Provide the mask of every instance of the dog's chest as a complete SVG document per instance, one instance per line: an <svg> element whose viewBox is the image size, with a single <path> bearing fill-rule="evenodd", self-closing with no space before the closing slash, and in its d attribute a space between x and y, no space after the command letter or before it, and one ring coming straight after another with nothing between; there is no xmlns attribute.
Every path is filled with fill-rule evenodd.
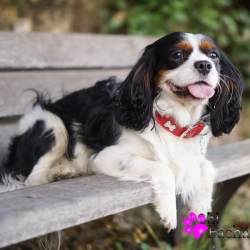
<svg viewBox="0 0 250 250"><path fill-rule="evenodd" d="M152 147L154 151L153 153L157 161L162 162L166 167L170 167L175 175L176 183L176 188L177 192L181 193L185 190L186 193L192 192L197 183L197 180L199 180L201 175L200 166L204 158L204 154L202 154L202 150L206 150L208 139L205 135L203 139L199 135L193 138L184 138L182 139L161 128L157 128L157 133L149 135L150 134L146 134L147 139L153 145Z"/></svg>
<svg viewBox="0 0 250 250"><path fill-rule="evenodd" d="M204 157L201 153L200 138L196 137L197 138L183 139L179 140L179 138L171 138L174 142L174 150L166 154L166 159L169 163L170 167L174 173L176 181L176 189L178 193L183 193L183 192L187 193L191 192L199 179L200 179L201 173L200 165Z"/></svg>
<svg viewBox="0 0 250 250"><path fill-rule="evenodd" d="M158 156L159 160L167 165L169 165L173 170L177 169L179 170L183 168L187 169L187 166L192 165L196 165L200 163L202 157L201 150L200 139L199 137L184 139L182 139L171 134L165 131L164 136L161 136L160 143L156 148L157 148L156 153Z"/></svg>

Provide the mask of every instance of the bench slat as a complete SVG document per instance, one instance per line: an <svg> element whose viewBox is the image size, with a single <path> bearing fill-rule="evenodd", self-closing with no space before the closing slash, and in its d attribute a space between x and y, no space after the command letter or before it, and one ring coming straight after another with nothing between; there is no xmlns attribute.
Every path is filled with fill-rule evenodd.
<svg viewBox="0 0 250 250"><path fill-rule="evenodd" d="M146 46L153 42L158 38L154 37L144 37L121 35L105 35L83 34L56 34L36 33L20 34L8 32L0 32L0 68L5 69L37 69L88 68L118 68L131 67L136 61L138 57L138 53Z"/></svg>
<svg viewBox="0 0 250 250"><path fill-rule="evenodd" d="M0 247L2 247L42 235L51 232L63 229L86 222L112 214L123 211L152 202L152 191L149 185L146 183L122 182L110 177L100 175L77 178L63 181L6 193L0 194ZM209 149L208 155L218 169L218 176L216 182L225 180L229 178L234 178L250 172L250 155L245 152L249 152L250 140L245 141L223 146L216 147ZM232 169L237 169L237 171L232 171ZM226 168L228 173L225 175Z"/></svg>
<svg viewBox="0 0 250 250"><path fill-rule="evenodd" d="M222 146L211 147L208 151L207 157L214 163L219 171L215 179L216 184L217 183L248 174L250 173L250 156L249 152L250 146L250 139L230 144L226 144Z"/></svg>
<svg viewBox="0 0 250 250"><path fill-rule="evenodd" d="M107 78L114 75L118 77L120 80L124 80L130 70L127 69L118 69L114 70L73 70L43 71L19 72L0 72L0 118L9 116L20 115L26 112L31 106L31 102L35 96L34 92L29 91L23 92L26 90L32 88L42 91L47 90L51 92L51 96L57 98L61 97L63 93L67 93L94 85L96 81Z"/></svg>
<svg viewBox="0 0 250 250"><path fill-rule="evenodd" d="M0 194L0 247L6 246L18 242L57 230L79 224L132 208L148 203L152 201L152 194L148 185L144 183L140 183L120 182L112 178L105 176L91 176L84 178L78 178L61 182L62 185L57 185L60 183L51 183L51 185L45 185L26 189L25 192L16 191ZM19 200L19 204L14 201Z"/></svg>
<svg viewBox="0 0 250 250"><path fill-rule="evenodd" d="M17 127L17 123L15 122L16 123L10 122L12 123L5 123L1 124L0 122L0 167L1 169L3 159L5 156L8 149L8 147L10 140L11 136L13 136L15 132Z"/></svg>

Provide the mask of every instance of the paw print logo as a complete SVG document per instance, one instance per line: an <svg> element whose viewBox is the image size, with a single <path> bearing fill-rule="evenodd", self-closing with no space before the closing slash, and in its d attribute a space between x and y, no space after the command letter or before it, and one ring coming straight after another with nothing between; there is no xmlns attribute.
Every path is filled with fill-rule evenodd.
<svg viewBox="0 0 250 250"><path fill-rule="evenodd" d="M206 218L205 215L201 214L198 216L199 220L200 223L196 224L192 229L192 226L193 222L197 221L197 216L194 212L190 212L189 217L190 218L184 218L183 222L185 225L184 232L187 234L193 234L196 239L199 239L203 233L207 231L208 230L208 226L204 224L206 222Z"/></svg>

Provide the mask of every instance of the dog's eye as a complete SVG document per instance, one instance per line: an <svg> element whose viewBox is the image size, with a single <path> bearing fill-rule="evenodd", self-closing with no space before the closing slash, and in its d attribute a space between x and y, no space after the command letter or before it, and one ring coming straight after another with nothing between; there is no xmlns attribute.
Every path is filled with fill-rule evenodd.
<svg viewBox="0 0 250 250"><path fill-rule="evenodd" d="M210 54L209 52L209 57L214 60L215 60L219 57L218 56L216 52L211 52Z"/></svg>
<svg viewBox="0 0 250 250"><path fill-rule="evenodd" d="M175 53L171 56L175 59L178 60L179 59L183 59L183 53L179 51Z"/></svg>

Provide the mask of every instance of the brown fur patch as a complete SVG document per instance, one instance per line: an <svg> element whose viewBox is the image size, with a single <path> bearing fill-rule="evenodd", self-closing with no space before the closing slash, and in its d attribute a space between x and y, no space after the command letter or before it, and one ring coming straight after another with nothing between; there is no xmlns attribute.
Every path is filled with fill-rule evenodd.
<svg viewBox="0 0 250 250"><path fill-rule="evenodd" d="M139 66L135 72L133 77L133 81L134 81L138 74L141 73L142 68L144 64L143 64Z"/></svg>
<svg viewBox="0 0 250 250"><path fill-rule="evenodd" d="M144 63L140 65L136 70L133 76L133 78L132 83L134 84L138 83L136 81L136 79L139 75L139 79L143 79L143 82L148 89L149 92L150 90L150 82L148 69L142 68L144 67Z"/></svg>
<svg viewBox="0 0 250 250"><path fill-rule="evenodd" d="M162 78L163 78L163 74L168 71L166 70L159 70L155 76L154 77L154 84L156 84L160 83Z"/></svg>
<svg viewBox="0 0 250 250"><path fill-rule="evenodd" d="M189 42L185 41L183 41L179 43L178 42L177 47L180 48L182 50L187 51L192 50L192 46Z"/></svg>
<svg viewBox="0 0 250 250"><path fill-rule="evenodd" d="M214 46L211 42L207 41L202 41L200 45L200 48L203 50L207 51L211 50Z"/></svg>

